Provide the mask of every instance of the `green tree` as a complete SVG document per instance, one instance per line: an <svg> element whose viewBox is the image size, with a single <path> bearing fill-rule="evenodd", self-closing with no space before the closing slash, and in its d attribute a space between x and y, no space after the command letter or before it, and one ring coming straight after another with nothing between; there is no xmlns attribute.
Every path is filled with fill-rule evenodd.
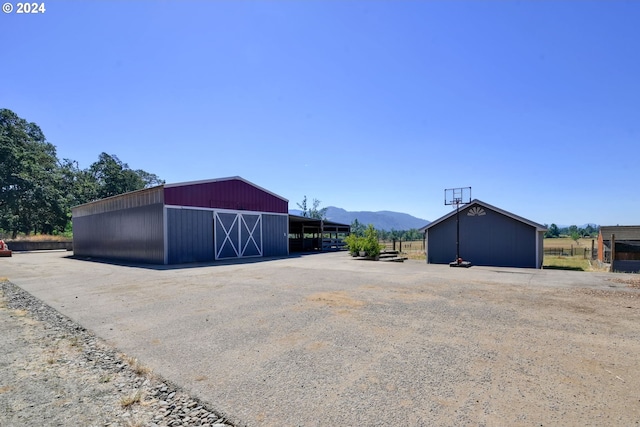
<svg viewBox="0 0 640 427"><path fill-rule="evenodd" d="M28 122L9 109L0 109L0 228L11 232L14 239L20 231L29 235L32 231L49 233L59 229L64 229L66 222L64 198L56 185L58 174L58 166L55 147L46 141L44 134L37 124Z"/></svg>
<svg viewBox="0 0 640 427"><path fill-rule="evenodd" d="M575 225L571 225L568 229L568 234L571 239L577 242L577 241L580 237L580 233L579 228Z"/></svg>
<svg viewBox="0 0 640 427"><path fill-rule="evenodd" d="M127 164L122 162L117 156L108 154L104 152L100 154L98 161L94 163L90 166L89 171L96 183L97 189L97 198L100 199L117 195L145 188L149 179L147 175L143 176L148 180L143 179L139 171L131 170ZM153 180L159 180L155 177Z"/></svg>
<svg viewBox="0 0 640 427"><path fill-rule="evenodd" d="M305 195L301 203L297 203L297 205L302 212L302 216L314 219L319 219L321 220L326 219L326 212L328 208L319 208L320 200L314 198L312 203L312 207L308 208L307 200L307 196Z"/></svg>
<svg viewBox="0 0 640 427"><path fill-rule="evenodd" d="M319 208L320 202L321 204L320 200L314 198L313 200L312 207L309 211L309 216L310 218L319 219L323 220L326 219L326 213L328 208Z"/></svg>
<svg viewBox="0 0 640 427"><path fill-rule="evenodd" d="M546 238L555 238L559 237L560 233L560 231L557 225L553 223L549 226L548 226L544 236Z"/></svg>
<svg viewBox="0 0 640 427"><path fill-rule="evenodd" d="M350 228L350 230L351 234L352 234L359 237L363 237L366 228L363 224L359 222L357 218L351 223Z"/></svg>
<svg viewBox="0 0 640 427"><path fill-rule="evenodd" d="M587 224L587 225L584 230L584 234L585 233L583 237L594 237L598 235L599 229L597 226L591 224Z"/></svg>
<svg viewBox="0 0 640 427"><path fill-rule="evenodd" d="M69 227L71 207L98 199L145 188L163 183L157 175L141 170L132 170L115 156L102 153L97 161L87 169L81 170L76 161L65 159L61 162L57 159L55 146L46 141L44 134L37 124L28 122L9 109L0 109L0 230L11 233L14 239L18 233L29 234L33 232L50 234L65 231Z"/></svg>
<svg viewBox="0 0 640 427"><path fill-rule="evenodd" d="M59 169L60 181L59 185L63 193L67 195L66 203L69 208L98 199L98 189L96 180L89 171L80 169L77 162L69 159L64 159L60 164Z"/></svg>
<svg viewBox="0 0 640 427"><path fill-rule="evenodd" d="M305 195L301 203L297 203L297 205L302 212L302 215L300 216L307 217L309 216L307 205L307 196Z"/></svg>
<svg viewBox="0 0 640 427"><path fill-rule="evenodd" d="M402 240L410 241L413 240L422 240L424 236L422 233L421 233L416 229L411 229L406 231L405 231L402 236Z"/></svg>

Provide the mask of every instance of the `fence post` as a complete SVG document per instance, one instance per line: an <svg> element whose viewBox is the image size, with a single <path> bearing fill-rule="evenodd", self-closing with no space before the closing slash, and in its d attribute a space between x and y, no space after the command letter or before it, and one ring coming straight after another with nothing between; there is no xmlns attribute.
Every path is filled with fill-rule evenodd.
<svg viewBox="0 0 640 427"><path fill-rule="evenodd" d="M610 267L610 271L612 272L616 271L614 270L615 256L615 234L612 234L611 236L610 245L611 243L610 260L611 264Z"/></svg>
<svg viewBox="0 0 640 427"><path fill-rule="evenodd" d="M402 241L400 238L399 245L399 251L402 252Z"/></svg>
<svg viewBox="0 0 640 427"><path fill-rule="evenodd" d="M596 240L592 239L591 246L591 251L590 256L592 260L595 259L594 256L594 249L595 241Z"/></svg>

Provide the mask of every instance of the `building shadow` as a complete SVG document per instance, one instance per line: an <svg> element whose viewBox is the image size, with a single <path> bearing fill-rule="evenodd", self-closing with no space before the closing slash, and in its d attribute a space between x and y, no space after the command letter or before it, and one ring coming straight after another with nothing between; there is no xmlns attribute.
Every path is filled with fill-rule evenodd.
<svg viewBox="0 0 640 427"><path fill-rule="evenodd" d="M282 256L262 257L240 258L188 263L162 265L164 264L153 264L108 258L86 257L71 255L63 257L67 259L84 262L91 262L125 267L146 269L159 271L172 270L177 270L208 267L235 265L241 265L259 263L287 259L294 259L317 255L331 252L322 252L315 251L311 252L297 252Z"/></svg>
<svg viewBox="0 0 640 427"><path fill-rule="evenodd" d="M560 266L549 266L543 265L543 269L546 270L557 270L576 271L585 271L584 268L580 267Z"/></svg>

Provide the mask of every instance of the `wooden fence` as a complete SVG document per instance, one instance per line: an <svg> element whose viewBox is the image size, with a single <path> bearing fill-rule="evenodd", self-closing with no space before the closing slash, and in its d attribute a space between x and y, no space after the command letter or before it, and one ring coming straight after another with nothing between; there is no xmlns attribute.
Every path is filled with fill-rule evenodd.
<svg viewBox="0 0 640 427"><path fill-rule="evenodd" d="M425 255L425 244L424 240L411 240L407 241L399 240L380 240L379 243L384 246L383 250L392 251L392 250L407 254L421 255ZM571 246L567 248L544 248L544 255L555 256L581 256L585 259L595 259L597 256L597 246L592 252L592 249L588 247Z"/></svg>
<svg viewBox="0 0 640 427"><path fill-rule="evenodd" d="M379 243L384 246L384 250L390 251L394 250L403 253L409 253L420 254L424 255L425 251L424 240L401 240L392 240L391 241L383 240L379 241Z"/></svg>
<svg viewBox="0 0 640 427"><path fill-rule="evenodd" d="M544 248L544 255L557 256L581 256L585 259L595 259L597 256L597 247L592 252L592 249L587 247L575 247L571 246L570 248Z"/></svg>

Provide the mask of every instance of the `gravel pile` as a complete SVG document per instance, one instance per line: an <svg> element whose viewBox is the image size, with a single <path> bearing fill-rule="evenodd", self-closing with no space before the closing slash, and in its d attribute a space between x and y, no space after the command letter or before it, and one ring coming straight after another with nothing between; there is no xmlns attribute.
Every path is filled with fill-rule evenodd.
<svg viewBox="0 0 640 427"><path fill-rule="evenodd" d="M56 425L61 426L197 426L224 427L233 425L203 403L172 384L153 374L136 360L118 352L88 331L8 281L2 281L1 285L0 306L0 349L0 426Z"/></svg>

